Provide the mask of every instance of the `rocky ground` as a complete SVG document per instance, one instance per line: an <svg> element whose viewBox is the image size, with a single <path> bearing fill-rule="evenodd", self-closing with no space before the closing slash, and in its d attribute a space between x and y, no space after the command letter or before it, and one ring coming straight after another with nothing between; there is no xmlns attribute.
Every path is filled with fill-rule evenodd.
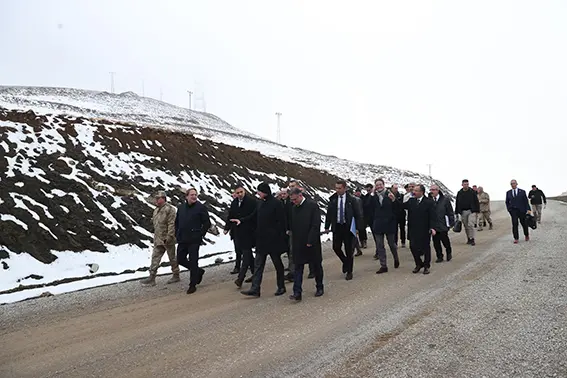
<svg viewBox="0 0 567 378"><path fill-rule="evenodd" d="M509 217L500 204L494 204L496 230L479 232L477 247L464 246L463 235L453 234L454 258L450 263L434 264L430 276L414 275L409 249L401 249L402 263L401 268L379 276L374 273L378 268L370 249L356 259L354 281L344 281L338 260L326 246L325 255L326 295L320 298L312 297L314 282L306 280L303 303L290 303L287 298L272 296L275 286L272 267L266 272L261 299L242 297L231 282L227 266L210 268L197 294L188 297L183 290L185 285L165 286L166 277L161 277L157 287L146 288L132 282L46 298L0 306L0 377L308 377L567 377L567 290L567 261L564 257L564 233L567 216L567 205L551 201L545 212L542 226L533 232L531 242L511 244Z"/></svg>

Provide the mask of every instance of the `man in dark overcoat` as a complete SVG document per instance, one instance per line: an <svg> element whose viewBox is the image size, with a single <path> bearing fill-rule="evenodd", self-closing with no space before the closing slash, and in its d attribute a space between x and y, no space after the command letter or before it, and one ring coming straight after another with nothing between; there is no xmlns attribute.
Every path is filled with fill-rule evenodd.
<svg viewBox="0 0 567 378"><path fill-rule="evenodd" d="M245 278L246 272L250 269L251 273L254 274L254 259L252 249L255 244L255 238L257 202L255 198L248 194L242 185L237 185L235 189L236 198L232 201L225 225L225 234L231 231L234 241L235 251L238 259L239 255L243 264L237 262L238 274L235 284L240 288Z"/></svg>
<svg viewBox="0 0 567 378"><path fill-rule="evenodd" d="M295 267L293 293L289 298L298 301L302 300L302 284L305 264L309 264L315 276L316 288L315 296L318 297L324 295L322 257L321 234L321 213L318 206L314 201L306 199L300 189L296 188L291 190L290 197L293 204L291 228L293 256Z"/></svg>
<svg viewBox="0 0 567 378"><path fill-rule="evenodd" d="M404 208L408 210L408 232L410 244L410 249L414 258L416 266L412 273L417 273L424 267L423 274L430 274L431 252L431 236L435 236L436 215L433 201L425 196L425 187L422 185L416 185L413 190L414 195L404 204ZM421 256L425 256L423 262Z"/></svg>
<svg viewBox="0 0 567 378"><path fill-rule="evenodd" d="M251 289L243 292L242 290L242 294L256 297L260 297L260 289L267 257L270 256L274 265L276 272L278 290L275 293L276 296L283 295L286 291L285 287L284 266L281 258L281 254L288 251L289 247L286 240L286 233L287 229L285 211L282 203L272 195L270 187L267 183L262 183L258 186L257 193L261 200L258 206L257 211L256 244L256 255L254 263L254 272Z"/></svg>

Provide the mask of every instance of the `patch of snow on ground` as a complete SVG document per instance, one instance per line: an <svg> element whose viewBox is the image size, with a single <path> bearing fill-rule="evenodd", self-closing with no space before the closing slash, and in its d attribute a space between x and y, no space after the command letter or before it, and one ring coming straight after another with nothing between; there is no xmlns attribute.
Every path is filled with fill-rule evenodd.
<svg viewBox="0 0 567 378"><path fill-rule="evenodd" d="M18 219L12 215L10 214L0 214L0 221L11 221L15 223L20 226L26 230L28 230L28 226L23 222Z"/></svg>

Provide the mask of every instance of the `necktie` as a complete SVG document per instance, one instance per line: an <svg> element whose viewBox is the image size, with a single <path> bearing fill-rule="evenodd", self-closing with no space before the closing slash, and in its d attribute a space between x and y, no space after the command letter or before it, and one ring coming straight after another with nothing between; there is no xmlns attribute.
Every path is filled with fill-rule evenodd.
<svg viewBox="0 0 567 378"><path fill-rule="evenodd" d="M238 204L239 208L241 205L242 201L239 201Z"/></svg>
<svg viewBox="0 0 567 378"><path fill-rule="evenodd" d="M343 196L340 196L339 211L339 224L344 224L344 215L343 200Z"/></svg>
<svg viewBox="0 0 567 378"><path fill-rule="evenodd" d="M434 197L434 202L437 202L437 197Z"/></svg>
<svg viewBox="0 0 567 378"><path fill-rule="evenodd" d="M513 196L515 199L516 195L516 189L514 189L513 192Z"/></svg>

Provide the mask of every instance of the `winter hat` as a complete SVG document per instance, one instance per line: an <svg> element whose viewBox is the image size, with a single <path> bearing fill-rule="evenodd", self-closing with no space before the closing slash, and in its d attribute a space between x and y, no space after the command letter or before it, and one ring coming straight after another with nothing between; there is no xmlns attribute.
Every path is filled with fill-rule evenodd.
<svg viewBox="0 0 567 378"><path fill-rule="evenodd" d="M258 191L263 193L267 195L271 195L272 193L269 184L262 182L263 183L259 184L257 189Z"/></svg>

